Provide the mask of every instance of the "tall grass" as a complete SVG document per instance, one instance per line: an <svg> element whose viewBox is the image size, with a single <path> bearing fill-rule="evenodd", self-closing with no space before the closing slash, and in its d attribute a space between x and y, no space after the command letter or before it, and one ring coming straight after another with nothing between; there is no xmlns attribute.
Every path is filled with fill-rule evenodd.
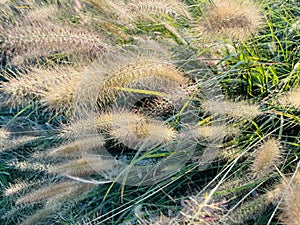
<svg viewBox="0 0 300 225"><path fill-rule="evenodd" d="M299 224L299 149L300 119L299 115L300 37L300 4L296 1L195 0L115 1L100 0L26 1L0 1L0 51L1 55L0 102L0 192L3 197L0 201L0 223L7 224L271 224Z"/></svg>

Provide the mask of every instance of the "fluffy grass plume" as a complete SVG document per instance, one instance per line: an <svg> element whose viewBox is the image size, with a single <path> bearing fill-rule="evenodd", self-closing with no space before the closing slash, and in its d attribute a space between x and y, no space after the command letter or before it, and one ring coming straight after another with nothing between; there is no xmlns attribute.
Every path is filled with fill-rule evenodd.
<svg viewBox="0 0 300 225"><path fill-rule="evenodd" d="M150 16L155 17L162 17L165 15L175 18L179 16L182 16L187 18L191 18L191 16L188 10L187 11L187 6L182 2L178 0L130 0L128 5L129 9L129 12L131 12L131 16L139 18L143 20L151 20Z"/></svg>
<svg viewBox="0 0 300 225"><path fill-rule="evenodd" d="M284 176L282 177L280 182L275 185L275 187L274 187L266 193L266 196L268 200L274 203L278 203L278 202L283 195L286 189L288 189L288 185L291 181L291 185L293 186L298 184L296 183L300 183L300 173L298 172L297 172L294 177L288 177Z"/></svg>
<svg viewBox="0 0 300 225"><path fill-rule="evenodd" d="M47 186L41 188L29 193L24 196L23 196L16 201L16 204L22 204L35 202L50 198L56 195L62 194L67 192L71 190L72 186L76 184L73 182L67 181L69 182L63 182L56 184L50 184Z"/></svg>
<svg viewBox="0 0 300 225"><path fill-rule="evenodd" d="M13 107L21 105L26 105L30 101L34 100L38 101L48 109L46 110L59 112L68 111L72 107L75 94L78 85L84 74L83 72L84 68L78 68L76 69L70 66L61 66L49 69L37 68L32 68L30 72L26 73L17 72L14 76L3 74L3 77L7 79L7 81L0 82L1 89L6 99L6 104L7 104Z"/></svg>
<svg viewBox="0 0 300 225"><path fill-rule="evenodd" d="M51 173L62 174L67 174L73 176L82 176L94 174L99 173L101 173L109 170L112 169L115 164L114 160L108 159L103 159L102 157L98 156L86 155L88 156L83 156L82 158L62 163L57 165L53 165L47 170Z"/></svg>
<svg viewBox="0 0 300 225"><path fill-rule="evenodd" d="M155 146L173 141L177 136L176 131L167 125L163 121L149 120L142 120L137 123L130 121L125 121L116 128L111 130L109 133L112 138L125 145L131 148L135 149L141 147L147 149L155 147Z"/></svg>
<svg viewBox="0 0 300 225"><path fill-rule="evenodd" d="M206 201L206 199L197 197L190 197L190 199L185 201L184 203L184 207L181 211L182 217L182 223L178 223L181 224L213 224L217 223L220 219L222 215L226 210L224 206L223 207L224 202L218 202Z"/></svg>
<svg viewBox="0 0 300 225"><path fill-rule="evenodd" d="M300 190L300 181L292 183L284 197L281 207L282 208L282 212L280 216L281 222L286 225L291 225L300 224L300 194L299 196Z"/></svg>
<svg viewBox="0 0 300 225"><path fill-rule="evenodd" d="M182 17L191 18L191 16L188 10L186 5L182 2L178 0L131 0L127 1L121 0L118 1L114 0L110 1L106 0L84 0L94 5L106 14L112 16L116 19L118 19L120 23L123 23L131 21L136 22L140 20L143 21L155 21L160 20L167 16L175 19L180 16Z"/></svg>
<svg viewBox="0 0 300 225"><path fill-rule="evenodd" d="M10 132L3 128L0 128L0 152L6 148L9 142L8 137L9 139L10 133Z"/></svg>
<svg viewBox="0 0 300 225"><path fill-rule="evenodd" d="M84 74L81 70L76 70L70 66L65 68L61 67L61 68L57 70L52 70L48 72L50 73L57 74L57 78L52 80L51 84L44 90L45 91L41 90L37 93L40 95L40 100L42 104L46 106L47 110L58 112L68 112L72 107L74 103L75 94L79 84Z"/></svg>
<svg viewBox="0 0 300 225"><path fill-rule="evenodd" d="M77 28L66 25L61 25L43 21L33 22L24 21L20 22L18 21L13 25L9 25L0 31L1 52L6 55L9 56L14 64L22 64L31 59L48 56L55 53L76 54L84 54L94 56L102 52L108 45L104 43L104 38L85 29L77 27Z"/></svg>
<svg viewBox="0 0 300 225"><path fill-rule="evenodd" d="M140 113L137 113L123 110L119 112L105 113L102 114L97 117L95 122L97 130L107 132L111 138L123 144L128 147L135 149L138 147L142 146L148 149L157 145L173 141L177 135L176 131L169 126L163 121L153 119Z"/></svg>
<svg viewBox="0 0 300 225"><path fill-rule="evenodd" d="M98 93L97 99L100 106L104 106L115 101L121 90L136 82L140 81L144 79L144 82L148 82L153 78L155 78L156 86L161 86L160 84L165 85L166 81L168 81L170 85L174 84L178 85L178 89L181 86L187 85L188 80L180 70L174 66L168 58L154 51L140 50L141 51L129 52L121 52L111 53L103 55L95 65L91 67L85 78L81 81L80 92L78 92L78 104L82 104L82 101L91 102L95 102L95 93Z"/></svg>
<svg viewBox="0 0 300 225"><path fill-rule="evenodd" d="M116 128L123 125L125 121L125 123L137 124L142 121L146 121L151 119L150 118L139 113L131 112L126 110L122 110L122 111L103 113L96 117L95 121L95 125L98 131L107 131L113 128Z"/></svg>
<svg viewBox="0 0 300 225"><path fill-rule="evenodd" d="M263 113L259 110L259 106L255 104L251 104L245 101L234 102L230 101L219 101L210 100L203 102L202 107L204 110L210 112L211 114L222 115L226 115L233 118L240 119L246 119L250 120L262 114Z"/></svg>
<svg viewBox="0 0 300 225"><path fill-rule="evenodd" d="M202 35L208 36L214 39L224 38L228 39L237 40L244 40L258 33L260 27L262 22L262 17L259 6L252 1L242 0L214 0L209 7L205 10L200 23L199 30Z"/></svg>
<svg viewBox="0 0 300 225"><path fill-rule="evenodd" d="M282 149L280 145L276 139L272 138L271 138L266 141L265 142L255 153L254 159L251 166L251 171L256 175L259 177L263 177L269 174L273 171L275 170L275 166L278 166L280 162L282 155Z"/></svg>
<svg viewBox="0 0 300 225"><path fill-rule="evenodd" d="M18 193L30 185L27 182L21 181L14 184L10 184L5 190L4 193L5 196L12 196L16 194L17 193Z"/></svg>
<svg viewBox="0 0 300 225"><path fill-rule="evenodd" d="M36 162L18 161L17 160L9 163L8 164L8 165L17 169L21 171L46 171L47 169L47 165L42 163Z"/></svg>
<svg viewBox="0 0 300 225"><path fill-rule="evenodd" d="M297 87L286 95L279 98L279 102L283 105L287 106L289 105L294 107L298 109L300 109L300 87Z"/></svg>
<svg viewBox="0 0 300 225"><path fill-rule="evenodd" d="M227 222L225 223L228 224L250 224L253 222L251 221L256 221L259 216L259 213L264 210L265 210L268 205L269 202L266 201L265 196L259 196L255 198L244 202L232 211L226 216L226 220L222 220Z"/></svg>
<svg viewBox="0 0 300 225"><path fill-rule="evenodd" d="M83 138L80 140L74 141L63 145L49 151L42 155L44 155L49 157L58 158L79 158L85 153L91 153L94 149L96 152L97 148L102 147L104 143L101 137L99 136L95 136L97 137L91 137Z"/></svg>
<svg viewBox="0 0 300 225"><path fill-rule="evenodd" d="M56 184L51 184L47 187L42 188L32 192L24 196L17 200L16 204L23 204L48 199L48 200L43 208L34 214L27 217L22 223L23 224L33 225L39 223L47 218L51 214L52 214L61 207L60 203L69 200L71 200L92 190L95 186L94 184L90 184L73 182L66 181ZM20 200L21 202L17 202Z"/></svg>
<svg viewBox="0 0 300 225"><path fill-rule="evenodd" d="M49 215L55 212L55 210L59 207L56 205L52 205L41 209L32 215L28 216L22 221L22 225L34 225L38 224L42 221L46 220Z"/></svg>
<svg viewBox="0 0 300 225"><path fill-rule="evenodd" d="M196 133L197 137L201 138L202 139L215 139L219 137L227 137L235 136L239 131L238 129L233 127L222 125L213 125L209 126L199 126ZM221 135L219 135L223 133L223 136Z"/></svg>

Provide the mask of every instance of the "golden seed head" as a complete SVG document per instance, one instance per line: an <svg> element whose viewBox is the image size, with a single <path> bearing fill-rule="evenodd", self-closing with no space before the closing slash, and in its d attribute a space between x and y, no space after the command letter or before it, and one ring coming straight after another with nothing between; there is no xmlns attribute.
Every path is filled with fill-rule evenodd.
<svg viewBox="0 0 300 225"><path fill-rule="evenodd" d="M109 170L112 169L115 164L114 160L110 159L104 159L100 156L86 155L87 156L82 156L82 158L59 164L60 165L53 165L47 170L51 173L62 174L67 174L73 176L82 176L94 174L99 173L101 173Z"/></svg>
<svg viewBox="0 0 300 225"><path fill-rule="evenodd" d="M205 101L202 105L202 108L206 111L207 111L213 114L220 115L225 115L238 119L249 119L249 120L253 119L257 116L262 114L263 113L259 110L259 106L255 104L251 104L245 101L234 102L228 101L221 101L207 100L209 101Z"/></svg>
<svg viewBox="0 0 300 225"><path fill-rule="evenodd" d="M5 189L4 194L6 196L10 196L21 191L28 186L29 186L29 184L25 182L19 182L13 185L11 183L9 187Z"/></svg>
<svg viewBox="0 0 300 225"><path fill-rule="evenodd" d="M16 204L21 204L39 201L49 198L53 196L67 192L71 189L72 185L74 185L74 182L63 182L61 183L55 184L51 184L48 186L43 187L27 194L24 196L23 196L16 201Z"/></svg>
<svg viewBox="0 0 300 225"><path fill-rule="evenodd" d="M299 196L300 190L300 182L295 182L297 183L292 183L284 197L283 202L281 206L282 208L282 212L280 218L282 223L286 225L291 225L300 224L300 194Z"/></svg>
<svg viewBox="0 0 300 225"><path fill-rule="evenodd" d="M200 138L209 139L213 139L227 137L234 136L238 133L238 129L237 128L224 125L213 125L209 126L199 126L197 129L197 133L196 135Z"/></svg>
<svg viewBox="0 0 300 225"><path fill-rule="evenodd" d="M0 144L2 140L4 140L8 139L9 135L10 137L10 132L7 130L3 128L0 128Z"/></svg>
<svg viewBox="0 0 300 225"><path fill-rule="evenodd" d="M287 106L289 105L294 107L298 109L300 109L300 87L297 87L286 95L279 98L280 105L281 104Z"/></svg>
<svg viewBox="0 0 300 225"><path fill-rule="evenodd" d="M162 121L158 121L144 117L139 120L140 121L132 120L125 121L122 123L118 124L109 132L112 138L118 141L126 146L134 149L138 148L142 146L147 149L150 149L161 144L167 143L173 141L176 137L176 131L170 127Z"/></svg>
<svg viewBox="0 0 300 225"><path fill-rule="evenodd" d="M241 0L214 0L210 7L208 7L203 16L199 29L202 34L211 37L214 39L218 39L222 38L234 40L245 40L251 36L256 34L261 26L262 20L262 16L259 7L251 1Z"/></svg>
<svg viewBox="0 0 300 225"><path fill-rule="evenodd" d="M272 138L270 138L261 146L255 154L253 162L251 168L252 172L259 177L261 177L265 176L269 174L275 170L275 166L279 165L282 154L282 150L280 145L276 139Z"/></svg>

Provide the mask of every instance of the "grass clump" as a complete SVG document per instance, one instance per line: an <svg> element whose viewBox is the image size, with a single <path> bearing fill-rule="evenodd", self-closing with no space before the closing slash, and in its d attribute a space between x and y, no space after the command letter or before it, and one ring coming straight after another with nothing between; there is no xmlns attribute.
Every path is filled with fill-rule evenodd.
<svg viewBox="0 0 300 225"><path fill-rule="evenodd" d="M1 55L0 98L0 193L3 197L0 201L1 224L229 224L299 224L298 180L300 119L299 114L299 15L300 7L297 1L287 1L199 0L109 1L105 0L19 1L0 2L0 51Z"/></svg>

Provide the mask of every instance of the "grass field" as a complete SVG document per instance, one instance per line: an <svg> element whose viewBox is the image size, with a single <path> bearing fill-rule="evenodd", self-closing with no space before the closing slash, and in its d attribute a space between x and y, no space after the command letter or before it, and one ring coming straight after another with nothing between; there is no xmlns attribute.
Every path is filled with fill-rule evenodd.
<svg viewBox="0 0 300 225"><path fill-rule="evenodd" d="M300 85L300 0L264 0L260 1L232 0L6 0L0 0L0 195L0 224L141 224L145 225L184 224L220 224L293 225L300 224Z"/></svg>

